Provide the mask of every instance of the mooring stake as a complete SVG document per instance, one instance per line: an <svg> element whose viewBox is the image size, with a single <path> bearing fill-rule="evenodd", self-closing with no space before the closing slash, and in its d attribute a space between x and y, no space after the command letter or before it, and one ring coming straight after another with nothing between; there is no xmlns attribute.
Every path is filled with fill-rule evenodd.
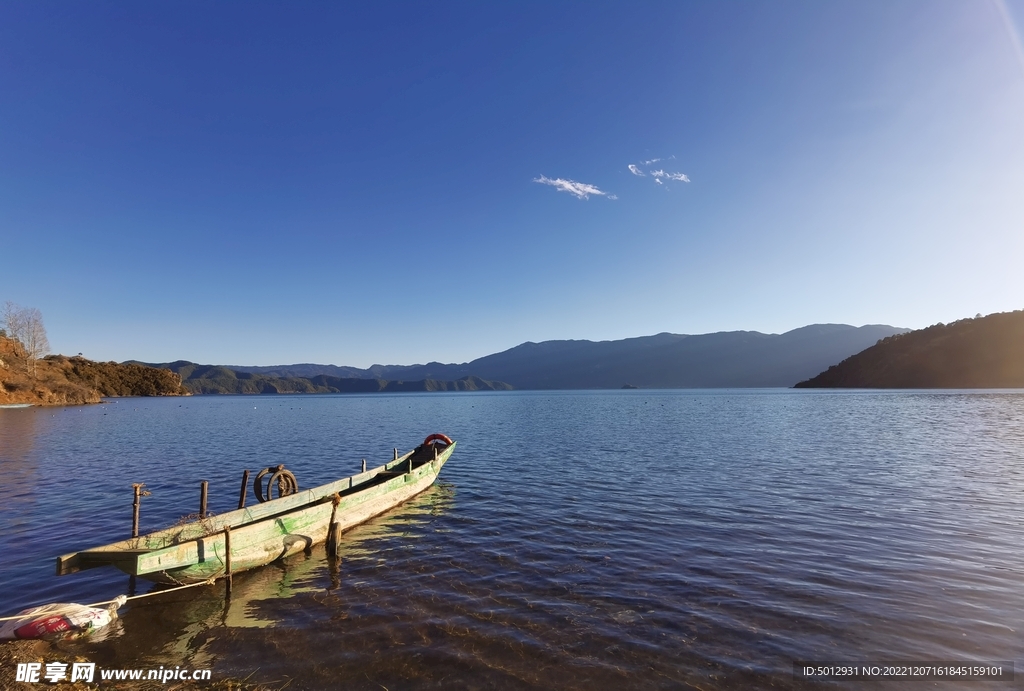
<svg viewBox="0 0 1024 691"><path fill-rule="evenodd" d="M243 509L245 506L247 495L247 488L250 471L247 468L243 473L239 500L238 509Z"/></svg>
<svg viewBox="0 0 1024 691"><path fill-rule="evenodd" d="M201 480L201 490L199 514L200 519L206 519L207 509L208 480Z"/></svg>
<svg viewBox="0 0 1024 691"><path fill-rule="evenodd" d="M394 459L392 460L398 460L399 456L399 452L398 448L394 448Z"/></svg>
<svg viewBox="0 0 1024 691"><path fill-rule="evenodd" d="M150 492L144 489L146 483L134 483L133 486L134 497L133 502L133 514L132 537L136 539L139 535L139 518L141 501L141 497L150 495Z"/></svg>
<svg viewBox="0 0 1024 691"><path fill-rule="evenodd" d="M340 538L341 528L340 523L336 523L336 515L338 506L341 500L340 493L335 493L332 499L332 510L328 528L327 543L327 550L329 555L336 556L340 547Z"/></svg>
<svg viewBox="0 0 1024 691"><path fill-rule="evenodd" d="M366 460L364 459L362 459L362 472L366 473Z"/></svg>
<svg viewBox="0 0 1024 691"><path fill-rule="evenodd" d="M230 526L225 526L224 532L225 540L225 558L224 558L226 577L226 596L230 597L232 585L231 543L231 530Z"/></svg>
<svg viewBox="0 0 1024 691"><path fill-rule="evenodd" d="M133 513L132 534L132 538L138 538L139 532L140 495L141 484L133 484L134 497L133 502Z"/></svg>

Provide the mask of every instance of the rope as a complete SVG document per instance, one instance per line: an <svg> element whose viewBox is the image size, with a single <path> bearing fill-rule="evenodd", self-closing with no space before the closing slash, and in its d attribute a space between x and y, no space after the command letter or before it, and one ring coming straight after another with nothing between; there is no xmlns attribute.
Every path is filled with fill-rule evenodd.
<svg viewBox="0 0 1024 691"><path fill-rule="evenodd" d="M213 577L205 581L183 585L168 589L132 596L121 595L114 599L85 605L69 604L66 608L33 614L27 613L5 617L0 617L0 621L9 621L32 618L38 616L50 616L74 610L81 607L98 607L102 605L117 604L120 609L127 601L140 599L156 595L160 595L188 588L213 584L217 578Z"/></svg>

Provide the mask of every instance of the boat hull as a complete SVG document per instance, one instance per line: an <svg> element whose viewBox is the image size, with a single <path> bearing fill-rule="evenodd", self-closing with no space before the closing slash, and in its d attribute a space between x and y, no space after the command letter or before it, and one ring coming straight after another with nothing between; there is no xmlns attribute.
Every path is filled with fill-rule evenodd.
<svg viewBox="0 0 1024 691"><path fill-rule="evenodd" d="M86 551L63 556L57 559L57 575L109 564L129 574L159 583L174 584L199 583L237 573L269 564L277 560L309 549L327 539L332 522L345 531L406 501L429 488L454 449L454 443L437 453L436 458L416 457L422 447L388 464L317 488L211 518ZM227 554L228 543L230 547L230 561Z"/></svg>
<svg viewBox="0 0 1024 691"><path fill-rule="evenodd" d="M333 513L342 530L347 530L389 510L429 488L436 479L439 468L415 476L408 474L395 477L382 485L343 499L335 512L332 502L323 502L302 510L233 530L231 534L231 571L235 573L266 565L279 559L305 551L315 545L326 541ZM151 559L140 564L142 572L134 574L157 583L182 584L201 582L226 575L225 548L225 534L221 533L203 539L202 556L196 563L187 567L145 571L149 568L158 568L160 564Z"/></svg>

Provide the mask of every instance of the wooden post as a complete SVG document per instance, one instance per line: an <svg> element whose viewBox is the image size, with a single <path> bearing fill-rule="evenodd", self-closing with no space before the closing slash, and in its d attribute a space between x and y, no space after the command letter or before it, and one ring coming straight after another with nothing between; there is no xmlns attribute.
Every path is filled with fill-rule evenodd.
<svg viewBox="0 0 1024 691"><path fill-rule="evenodd" d="M392 460L398 460L399 456L399 452L398 448L394 448L394 459Z"/></svg>
<svg viewBox="0 0 1024 691"><path fill-rule="evenodd" d="M335 493L332 500L332 510L328 528L326 544L327 551L329 556L336 556L339 549L341 529L340 523L336 523L336 518L337 508L341 501L341 497L339 493Z"/></svg>
<svg viewBox="0 0 1024 691"><path fill-rule="evenodd" d="M226 595L230 598L232 583L231 545L231 530L230 526L226 526L224 530L225 542L225 555L224 559L226 579Z"/></svg>
<svg viewBox="0 0 1024 691"><path fill-rule="evenodd" d="M133 486L134 495L133 506L132 538L137 538L139 535L139 519L141 499L141 490L145 483L135 483Z"/></svg>
<svg viewBox="0 0 1024 691"><path fill-rule="evenodd" d="M329 556L336 558L339 556L340 548L341 528L341 524L337 522L332 522L329 527L329 543L328 548L329 552Z"/></svg>
<svg viewBox="0 0 1024 691"><path fill-rule="evenodd" d="M364 459L362 459L362 472L366 473L366 460Z"/></svg>
<svg viewBox="0 0 1024 691"><path fill-rule="evenodd" d="M247 489L250 471L247 469L243 472L238 509L244 508L247 496Z"/></svg>
<svg viewBox="0 0 1024 691"><path fill-rule="evenodd" d="M436 444L433 447L434 462L438 459L438 448Z"/></svg>
<svg viewBox="0 0 1024 691"><path fill-rule="evenodd" d="M199 514L199 518L202 519L206 518L207 510L208 480L201 480L201 492Z"/></svg>
<svg viewBox="0 0 1024 691"><path fill-rule="evenodd" d="M413 455L410 455L408 459L408 472L411 473L413 469Z"/></svg>

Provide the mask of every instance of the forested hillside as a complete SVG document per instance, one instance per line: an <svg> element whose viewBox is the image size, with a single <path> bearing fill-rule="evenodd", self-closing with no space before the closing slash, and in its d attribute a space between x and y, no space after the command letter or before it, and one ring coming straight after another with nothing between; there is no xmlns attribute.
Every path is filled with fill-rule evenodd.
<svg viewBox="0 0 1024 691"><path fill-rule="evenodd" d="M473 376L468 376L455 380L419 379L388 380L377 378L337 377L323 374L311 377L293 376L282 377L269 374L238 371L226 366L202 365L185 361L178 361L170 363L147 365L168 370L179 375L185 388L193 394L280 394L303 393L365 393L388 392L506 390L513 388L502 382L487 381Z"/></svg>
<svg viewBox="0 0 1024 691"><path fill-rule="evenodd" d="M1024 310L958 321L950 324L937 324L923 329L889 337L812 378L795 385L801 388L829 387L846 388L1024 388Z"/></svg>

